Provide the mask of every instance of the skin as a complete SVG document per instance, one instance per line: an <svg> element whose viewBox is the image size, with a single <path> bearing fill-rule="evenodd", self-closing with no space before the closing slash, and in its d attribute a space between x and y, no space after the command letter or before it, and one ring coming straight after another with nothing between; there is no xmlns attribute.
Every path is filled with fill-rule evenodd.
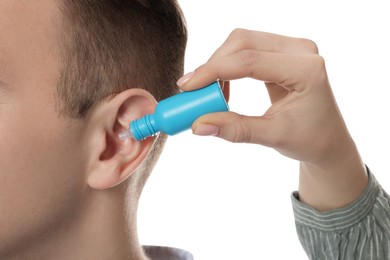
<svg viewBox="0 0 390 260"><path fill-rule="evenodd" d="M138 241L136 229L136 201L127 200L126 196L128 179L145 159L155 140L151 138L141 143L129 139L122 143L116 135L132 120L154 110L156 102L148 92L138 89L130 89L109 98L100 105L92 108L85 119L72 119L59 116L57 111L56 84L59 77L60 59L57 41L61 14L54 0L26 1L5 0L0 2L0 177L0 259L145 259Z"/></svg>
<svg viewBox="0 0 390 260"><path fill-rule="evenodd" d="M272 104L263 116L250 117L230 112L217 113L206 115L195 121L192 127L194 133L200 135L213 135L232 142L242 142L258 144L274 148L283 155L300 161L299 200L321 211L325 211L343 207L354 201L364 190L368 181L366 170L354 142L349 133L333 95L326 72L324 59L319 55L317 45L310 40L287 37L268 33L236 29L205 64L178 80L178 85L184 90L194 90L218 79L224 81L248 77L265 82Z"/></svg>

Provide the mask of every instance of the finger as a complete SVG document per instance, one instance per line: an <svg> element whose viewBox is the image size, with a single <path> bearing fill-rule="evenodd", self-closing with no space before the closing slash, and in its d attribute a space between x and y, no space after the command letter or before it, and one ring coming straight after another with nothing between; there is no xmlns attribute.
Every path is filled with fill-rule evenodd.
<svg viewBox="0 0 390 260"><path fill-rule="evenodd" d="M287 89L275 83L265 83L269 96L271 103L273 104L282 99L286 97L289 93L289 91L285 90Z"/></svg>
<svg viewBox="0 0 390 260"><path fill-rule="evenodd" d="M229 55L240 50L249 49L260 51L269 52L292 53L305 53L318 54L318 48L316 44L312 41L307 39L301 38L297 38L279 35L265 32L255 31L243 29L234 29L230 34L223 44L216 51L209 60L215 58Z"/></svg>
<svg viewBox="0 0 390 260"><path fill-rule="evenodd" d="M290 54L266 52L262 52L251 50L242 50L228 56L213 60L201 66L193 73L192 77L182 84L181 88L186 91L200 88L216 80L230 80L249 77L267 82L275 83L283 87L292 89L298 91L302 91L304 87L309 84L303 84L312 78L319 79L324 78L325 66L322 56L310 54ZM299 84L295 83L302 82Z"/></svg>
<svg viewBox="0 0 390 260"><path fill-rule="evenodd" d="M261 117L245 116L232 112L219 112L205 115L197 119L192 126L193 133L199 135L214 135L231 142L240 143L254 143L272 147L272 138L270 137L269 122L266 118Z"/></svg>
<svg viewBox="0 0 390 260"><path fill-rule="evenodd" d="M242 29L235 29L228 37L222 45L216 50L207 63L209 63L215 60L223 59L223 57L242 51L249 51L270 52L285 53L318 54L318 46L312 41L307 39L290 37L281 35L257 31L254 31ZM188 81L188 74L179 80L178 81L178 86L186 90L185 82ZM215 78L207 81L204 85L200 85L193 88L199 88L212 82ZM190 72L191 77L194 75Z"/></svg>

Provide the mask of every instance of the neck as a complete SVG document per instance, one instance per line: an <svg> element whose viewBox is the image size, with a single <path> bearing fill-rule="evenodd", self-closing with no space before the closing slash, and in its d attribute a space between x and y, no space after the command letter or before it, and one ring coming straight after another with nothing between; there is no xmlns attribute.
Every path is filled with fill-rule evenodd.
<svg viewBox="0 0 390 260"><path fill-rule="evenodd" d="M69 222L55 230L51 230L49 234L43 234L41 238L37 238L34 244L8 259L82 259L147 259L138 241L136 222L136 205L130 205L123 194L119 187L111 190L101 191L93 191L87 204L86 208L82 209L78 217L73 221L64 220L64 222ZM132 209L126 211L129 207Z"/></svg>

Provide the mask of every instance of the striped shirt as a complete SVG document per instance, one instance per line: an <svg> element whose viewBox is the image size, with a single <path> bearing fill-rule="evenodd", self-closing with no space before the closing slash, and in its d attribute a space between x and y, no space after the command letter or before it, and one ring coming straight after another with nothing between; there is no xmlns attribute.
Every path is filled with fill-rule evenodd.
<svg viewBox="0 0 390 260"><path fill-rule="evenodd" d="M291 196L298 236L303 247L310 259L321 260L331 260L335 259L342 260L390 260L390 198L379 184L373 175L368 170L369 174L368 185L363 193L356 201L344 208L324 212L320 212L299 201L299 196L298 192L294 192Z"/></svg>

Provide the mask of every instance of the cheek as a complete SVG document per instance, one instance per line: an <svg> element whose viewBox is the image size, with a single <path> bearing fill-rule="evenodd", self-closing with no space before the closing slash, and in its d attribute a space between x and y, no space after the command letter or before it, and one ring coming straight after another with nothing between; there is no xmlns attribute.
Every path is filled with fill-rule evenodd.
<svg viewBox="0 0 390 260"><path fill-rule="evenodd" d="M76 214L82 207L82 198L86 189L83 171L83 160L76 131L70 127L57 117L43 112L36 116L33 111L19 113L15 106L12 113L2 113L0 124L0 252L13 244L20 244L47 231L59 226L63 220L72 218L71 214ZM14 115L11 118L5 115ZM11 105L7 108L12 109Z"/></svg>

